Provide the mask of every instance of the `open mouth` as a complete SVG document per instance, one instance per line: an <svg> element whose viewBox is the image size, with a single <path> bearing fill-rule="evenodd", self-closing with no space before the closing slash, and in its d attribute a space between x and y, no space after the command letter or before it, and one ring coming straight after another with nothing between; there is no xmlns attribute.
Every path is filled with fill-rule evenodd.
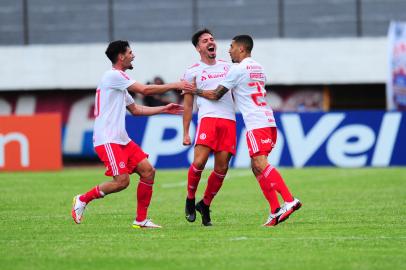
<svg viewBox="0 0 406 270"><path fill-rule="evenodd" d="M213 46L209 46L208 49L209 52L215 52L215 47Z"/></svg>

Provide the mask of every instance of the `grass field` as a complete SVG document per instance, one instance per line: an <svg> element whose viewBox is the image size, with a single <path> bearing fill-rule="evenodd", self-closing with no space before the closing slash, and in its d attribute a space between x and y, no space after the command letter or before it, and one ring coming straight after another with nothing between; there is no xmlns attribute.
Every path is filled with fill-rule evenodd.
<svg viewBox="0 0 406 270"><path fill-rule="evenodd" d="M134 217L136 177L127 190L93 202L87 208L83 224L75 225L70 217L71 201L74 195L108 179L102 175L103 168L81 169L70 168L58 173L0 173L0 269L213 269L406 269L406 169L397 168L385 169L281 169L282 173L294 194L303 201L303 207L284 223L272 228L265 228L260 226L267 218L267 204L250 170L231 170L220 192L211 205L214 227L201 227L200 215L194 224L186 223L183 212L184 207L186 170L158 170L149 216L165 228L158 230L131 229L131 224ZM206 183L202 182L198 192L200 198ZM206 172L201 180L208 178Z"/></svg>

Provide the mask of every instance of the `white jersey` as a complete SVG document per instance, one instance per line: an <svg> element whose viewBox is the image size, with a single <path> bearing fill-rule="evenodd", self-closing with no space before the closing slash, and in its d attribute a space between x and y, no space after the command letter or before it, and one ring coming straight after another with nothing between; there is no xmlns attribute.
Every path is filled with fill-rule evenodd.
<svg viewBox="0 0 406 270"><path fill-rule="evenodd" d="M267 127L275 127L276 123L273 115L273 111L267 103L265 98L266 92L265 87L266 77L262 65L251 58L246 58L238 64L231 67L225 79L219 84L231 90L237 107L242 113L245 125L247 130L250 130Z"/></svg>
<svg viewBox="0 0 406 270"><path fill-rule="evenodd" d="M100 83L96 91L94 116L95 114L95 119L93 137L93 142L94 146L102 145L108 143L114 143L124 145L128 144L131 140L128 135L125 128L126 105L127 106L135 102L129 93L128 94L127 88L135 82L124 71L113 69L104 73Z"/></svg>
<svg viewBox="0 0 406 270"><path fill-rule="evenodd" d="M196 78L196 87L203 90L215 89L218 85L225 77L231 65L230 63L218 59L214 65L208 65L200 61L186 70L183 79L189 82L193 82L193 79ZM231 93L226 93L219 101L213 101L200 97L195 98L198 109L198 121L205 117L211 117L229 119L235 121L235 114L234 105Z"/></svg>

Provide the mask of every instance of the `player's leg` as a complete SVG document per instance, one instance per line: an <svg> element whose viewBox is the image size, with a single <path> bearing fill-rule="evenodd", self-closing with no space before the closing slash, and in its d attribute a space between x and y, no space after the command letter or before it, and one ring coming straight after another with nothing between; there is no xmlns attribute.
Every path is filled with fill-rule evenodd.
<svg viewBox="0 0 406 270"><path fill-rule="evenodd" d="M222 186L223 182L228 170L229 162L231 158L232 154L224 151L214 153L215 159L214 164L214 168L210 175L208 179L208 183L205 191L203 200L206 205L210 206L213 199Z"/></svg>
<svg viewBox="0 0 406 270"><path fill-rule="evenodd" d="M101 160L103 161L107 169L105 173L106 176L112 176L112 180L101 184L94 187L85 193L75 196L73 200L72 212L72 216L76 224L82 223L81 222L85 208L92 200L102 198L106 195L111 193L118 192L126 188L129 184L130 177L129 179L128 171L126 166L127 158L120 145L114 144L104 144L106 145L101 145L95 148L96 152Z"/></svg>
<svg viewBox="0 0 406 270"><path fill-rule="evenodd" d="M200 182L202 172L205 166L211 151L210 147L203 145L196 145L194 151L194 158L193 162L190 167L188 172L187 189L187 196L185 206L185 215L186 219L190 222L194 222L196 218L195 203L195 196L199 182Z"/></svg>
<svg viewBox="0 0 406 270"><path fill-rule="evenodd" d="M206 164L209 156L211 152L212 151L210 147L203 145L196 145L194 151L194 158L188 172L188 181L187 190L188 194L187 197L191 199L195 198L195 196L199 182L201 178L202 171L203 171Z"/></svg>
<svg viewBox="0 0 406 270"><path fill-rule="evenodd" d="M138 163L134 171L140 176L139 182L137 188L137 206L136 217L132 227L137 228L160 228L161 226L154 224L151 220L147 218L148 209L152 197L154 180L155 178L155 169L150 163L147 158L145 158Z"/></svg>
<svg viewBox="0 0 406 270"><path fill-rule="evenodd" d="M127 168L130 174L134 173L138 174L140 178L137 187L137 204L136 217L133 223L133 228L160 228L161 226L154 224L151 220L147 218L148 209L152 197L154 180L155 178L155 169L148 160L148 156L137 144L131 141L125 146L125 152L128 157Z"/></svg>
<svg viewBox="0 0 406 270"><path fill-rule="evenodd" d="M270 182L272 188L276 190L282 197L285 203L281 210L283 212L278 218L278 222L282 222L288 218L290 214L297 210L302 206L299 200L294 198L290 192L285 182L276 168L275 168L269 164L266 158L262 164L258 169L257 173L262 173L262 178L266 179L266 182ZM277 138L277 129L274 127L270 128L257 129L247 132L247 142L249 146L250 150L250 156L253 157L262 153L266 155L271 152L276 142Z"/></svg>
<svg viewBox="0 0 406 270"><path fill-rule="evenodd" d="M209 177L203 199L196 204L196 209L202 216L202 224L205 226L211 226L210 210L210 206L213 199L220 189L223 183L225 177L228 170L228 165L232 155L228 152L222 151L214 154L215 157L214 168Z"/></svg>
<svg viewBox="0 0 406 270"><path fill-rule="evenodd" d="M268 165L267 154L259 154L251 157L251 167L254 174L262 191L264 196L268 202L270 207L270 213L268 219L264 224L264 226L273 226L277 225L279 216L282 214L280 205L277 196L275 189L274 189L270 180L265 174L265 169Z"/></svg>

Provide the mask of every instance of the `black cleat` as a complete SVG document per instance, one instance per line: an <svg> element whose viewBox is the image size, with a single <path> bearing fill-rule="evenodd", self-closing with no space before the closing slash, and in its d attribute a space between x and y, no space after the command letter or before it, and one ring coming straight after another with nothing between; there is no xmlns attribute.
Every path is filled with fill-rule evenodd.
<svg viewBox="0 0 406 270"><path fill-rule="evenodd" d="M204 203L202 199L201 202L200 200L196 205L196 210L201 214L202 218L202 224L205 226L212 226L210 215L210 211L209 206Z"/></svg>
<svg viewBox="0 0 406 270"><path fill-rule="evenodd" d="M186 198L185 211L185 216L187 221L190 222L194 222L196 218L195 200L195 198L192 199Z"/></svg>

